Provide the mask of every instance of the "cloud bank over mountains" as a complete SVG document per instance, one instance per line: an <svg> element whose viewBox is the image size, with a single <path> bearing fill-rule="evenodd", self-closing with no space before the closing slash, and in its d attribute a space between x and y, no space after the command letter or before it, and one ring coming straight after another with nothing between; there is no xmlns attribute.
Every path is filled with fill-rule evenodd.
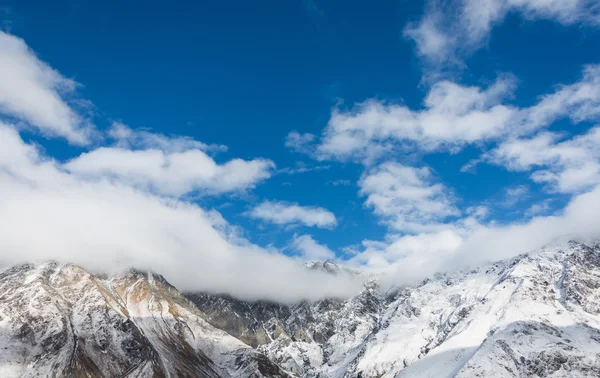
<svg viewBox="0 0 600 378"><path fill-rule="evenodd" d="M2 86L2 113L11 117L0 124L0 256L3 265L49 259L76 263L97 271L115 271L133 267L153 270L164 275L182 290L204 290L225 293L248 299L264 298L283 301L314 300L324 296L348 296L360 289L360 282L345 276L338 277L304 268L303 263L276 250L262 248L237 235L236 228L230 225L215 210L207 211L184 197L189 194L214 195L249 190L272 175L275 164L267 159L242 160L234 159L222 164L216 163L207 152L225 148L206 145L188 138L174 137L133 130L122 124L113 125L105 137L109 145L95 147L64 163L49 156L37 145L23 140L18 131L35 128L47 137L62 137L75 145L90 144L92 135L101 136L102 132L89 123L83 123L84 118L65 98L75 94L76 83L63 77L37 58L19 38L0 32L0 55L4 58L0 74L12 78L11 87ZM323 216L317 214L316 225L335 225L335 217L326 211ZM310 222L311 210L302 213L299 220Z"/></svg>
<svg viewBox="0 0 600 378"><path fill-rule="evenodd" d="M248 206L244 216L254 221L294 230L294 237L280 249L253 244L239 227L228 222L218 211L200 206L198 198L245 195L277 174L276 162L262 157L216 159L228 146L207 144L185 136L166 135L116 122L103 129L94 123L93 104L77 95L79 84L63 75L41 60L20 38L0 31L0 191L0 259L4 265L46 258L80 264L90 270L113 271L132 266L157 271L183 290L205 290L230 294L246 299L269 299L290 302L304 299L313 300L328 296L350 296L360 289L360 279L343 275L336 276L304 268L303 261L331 259L367 272L382 275L387 285L412 283L438 271L462 268L523 253L563 236L587 238L600 237L600 133L595 123L600 119L600 65L583 65L579 79L556 86L528 106L514 105L518 78L509 73L500 73L494 82L469 86L445 73L457 67L464 69L468 55L484 46L492 30L510 13L518 13L526 20L543 19L565 25L599 26L600 10L592 1L488 0L483 2L466 0L445 2L429 1L422 18L404 26L404 37L414 42L415 54L421 59L427 89L420 108L381 99L368 99L349 106L335 105L320 135L290 130L283 145L289 150L320 162L355 165L362 171L355 183L343 178L328 178L329 186L356 187L357 200L388 230L384 240L365 239L358 245L349 245L342 253L318 242L317 232L343 232L343 218L328 210L326 204L297 203L265 197ZM472 175L485 164L529 175L532 185L540 185L543 191L567 196L567 204L561 211L549 212L549 201L531 205L520 220L497 222L488 202L466 206L436 171L421 158L431 154L442 154L452 158L470 146L482 152L462 167L462 174ZM44 150L42 138L60 138L84 151L61 161ZM566 133L550 129L558 121L591 126ZM507 189L506 204L528 194L528 187ZM281 173L295 173L329 169L302 163ZM312 227L313 236L302 232L303 227Z"/></svg>
<svg viewBox="0 0 600 378"><path fill-rule="evenodd" d="M70 172L64 165L41 153L37 147L23 141L13 126L2 124L0 128L0 254L4 265L35 260L55 259L65 262L73 262L97 271L114 271L132 267L160 272L182 290L206 290L230 294L249 299L265 298L283 301L293 301L301 298L313 300L325 295L346 296L356 292L360 284L349 277L338 277L306 269L301 263L277 251L261 248L236 235L235 230L217 214L208 212L191 202L157 194L120 181L89 179Z"/></svg>

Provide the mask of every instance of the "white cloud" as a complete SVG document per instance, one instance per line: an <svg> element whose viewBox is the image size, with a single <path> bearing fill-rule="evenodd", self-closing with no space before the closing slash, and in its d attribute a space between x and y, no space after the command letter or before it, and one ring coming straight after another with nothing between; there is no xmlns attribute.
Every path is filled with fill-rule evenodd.
<svg viewBox="0 0 600 378"><path fill-rule="evenodd" d="M512 187L506 188L505 193L505 197L503 205L509 207L513 206L519 202L525 199L529 193L529 187L525 185L520 185Z"/></svg>
<svg viewBox="0 0 600 378"><path fill-rule="evenodd" d="M511 95L516 82L512 76L501 76L496 82L484 89L471 86L463 86L447 81L438 82L430 90L424 100L424 110L412 110L402 104L388 104L373 100L366 101L347 112L335 107L316 152L317 157L321 159L357 160L371 163L384 154L396 148L416 148L427 151L460 148L466 144L498 137L506 133L507 126L517 112L516 108L501 104L502 100Z"/></svg>
<svg viewBox="0 0 600 378"><path fill-rule="evenodd" d="M454 59L450 50L456 43L455 38L452 34L444 32L441 28L443 21L443 17L440 11L436 9L432 9L418 23L412 22L407 25L404 30L404 36L415 41L418 56L426 57L439 63L449 63L448 60Z"/></svg>
<svg viewBox="0 0 600 378"><path fill-rule="evenodd" d="M301 161L296 161L292 167L288 167L278 170L278 173L283 173L292 175L293 174L308 173L306 172L320 171L329 169L332 166L328 165L310 165L305 163Z"/></svg>
<svg viewBox="0 0 600 378"><path fill-rule="evenodd" d="M89 143L94 133L94 128L90 121L81 116L68 102L68 98L73 96L77 85L73 80L64 77L58 72L39 59L34 52L30 50L23 40L12 35L0 31L0 84L0 112L4 114L26 122L28 126L36 128L45 135L63 137L72 143L81 145Z"/></svg>
<svg viewBox="0 0 600 378"><path fill-rule="evenodd" d="M490 213L490 209L486 206L482 205L477 205L479 206L471 206L466 209L465 212L467 214L475 219L481 220L487 218Z"/></svg>
<svg viewBox="0 0 600 378"><path fill-rule="evenodd" d="M303 260L308 261L316 261L333 260L336 254L325 245L320 244L309 235L295 235L289 245L289 248L299 253L299 257Z"/></svg>
<svg viewBox="0 0 600 378"><path fill-rule="evenodd" d="M531 176L532 180L539 183L548 184L552 190L557 190L563 192L576 192L588 189L600 182L600 127L591 128L586 134L579 135L567 140L560 140L560 134L544 132L527 139L512 139L504 142L484 156L484 160L494 164L505 166L508 170L521 171L527 171L534 170Z"/></svg>
<svg viewBox="0 0 600 378"><path fill-rule="evenodd" d="M534 204L529 207L524 213L526 217L530 217L535 216L542 214L548 213L551 209L551 205L552 199L547 199L540 202Z"/></svg>
<svg viewBox="0 0 600 378"><path fill-rule="evenodd" d="M101 180L105 179L151 190L164 195L179 196L191 193L212 195L243 191L253 188L262 181L272 176L275 166L271 160L257 159L250 160L234 159L220 165L204 151L217 148L223 151L223 147L212 147L189 138L177 137L170 138L163 135L142 131L134 131L121 124L115 124L111 130L111 136L117 140L117 147L102 147L83 154L67 162L63 167L70 172L89 179ZM145 149L128 149L141 147Z"/></svg>
<svg viewBox="0 0 600 378"><path fill-rule="evenodd" d="M327 182L334 186L348 186L352 184L353 183L349 180L345 179L340 179Z"/></svg>
<svg viewBox="0 0 600 378"><path fill-rule="evenodd" d="M94 271L110 272L131 267L153 270L162 274L181 290L204 290L230 293L235 296L248 299L260 298L283 301L314 300L326 295L345 296L354 293L361 285L347 277L338 277L305 269L300 263L276 251L263 249L237 236L218 213L205 211L193 203L157 196L143 190L135 189L120 182L83 180L65 170L59 163L44 155L34 146L24 142L13 128L1 124L0 131L0 257L4 265L50 258L78 264Z"/></svg>
<svg viewBox="0 0 600 378"><path fill-rule="evenodd" d="M309 206L301 206L295 203L279 201L265 201L255 207L246 214L250 217L280 225L303 225L311 227L328 228L334 228L337 224L336 216L331 212L321 207Z"/></svg>
<svg viewBox="0 0 600 378"><path fill-rule="evenodd" d="M529 188L525 185L517 185L519 186L511 187L506 189L506 193L507 199L511 201L517 198L521 197L525 195L529 192Z"/></svg>
<svg viewBox="0 0 600 378"><path fill-rule="evenodd" d="M451 229L432 233L423 233L415 235L407 235L396 238L388 243L367 241L363 242L364 249L347 262L351 266L363 266L367 269L386 275L396 274L396 267L404 264L406 268L402 270L402 274L392 279L393 283L410 283L424 278L436 272L439 267L436 261L435 267L430 267L434 256L440 258L454 251L460 246L463 238Z"/></svg>
<svg viewBox="0 0 600 378"><path fill-rule="evenodd" d="M442 184L434 182L434 178L429 169L425 167L421 168L416 168L392 162L387 162L375 167L364 173L359 182L360 194L367 196L365 204L374 209L375 214L381 216L389 226L397 230L412 232L420 232L440 227L440 222L448 217L461 215L458 209L453 205L447 189Z"/></svg>
<svg viewBox="0 0 600 378"><path fill-rule="evenodd" d="M438 70L442 69L449 65L460 65L462 57L470 54L485 45L493 27L501 23L509 13L520 13L526 20L551 20L564 25L583 24L595 26L600 25L600 8L595 0L451 0L447 1L437 0L429 0L422 19L417 22L411 22L404 28L404 35L415 42L417 55L421 56L429 67Z"/></svg>
<svg viewBox="0 0 600 378"><path fill-rule="evenodd" d="M450 272L460 269L467 269L486 263L513 257L517 255L530 252L544 245L572 238L582 240L594 239L600 237L600 231L597 226L600 221L600 185L586 193L575 196L559 215L535 217L525 222L516 222L505 225L490 224L486 225L474 224L467 228L456 228L450 225L444 230L396 237L384 242L363 241L363 249L347 262L349 266L362 266L366 269L381 274L383 286L414 283L438 272Z"/></svg>
<svg viewBox="0 0 600 378"><path fill-rule="evenodd" d="M504 225L480 227L466 237L457 252L457 257L464 257L464 261L471 264L483 261L496 260L510 257L533 250L558 238L564 237L581 238L597 238L600 234L597 225L600 218L600 187L595 187L588 192L575 196L565 208L560 215L537 217L527 222Z"/></svg>
<svg viewBox="0 0 600 378"><path fill-rule="evenodd" d="M534 130L542 126L546 126L558 119L564 117L568 117L574 122L579 122L596 119L600 119L600 65L587 65L583 67L583 74L580 80L573 84L558 86L553 93L543 96L537 104L529 108L524 109L522 116L523 119L521 123L529 129Z"/></svg>
<svg viewBox="0 0 600 378"><path fill-rule="evenodd" d="M512 97L516 82L515 78L509 75L500 76L496 82L485 88L459 85L449 81L441 81L433 85L423 101L424 109L414 110L402 104L391 104L371 99L348 110L335 108L319 142L308 153L320 160L329 159L358 161L368 165L393 152L409 152L415 150L425 152L458 151L467 145L490 142L532 134L561 118L567 117L573 122L600 120L600 65L584 66L582 77L573 84L558 86L553 92L541 97L537 103L530 107L520 108L504 103ZM477 163L473 162L462 170L467 170Z"/></svg>
<svg viewBox="0 0 600 378"><path fill-rule="evenodd" d="M585 66L582 79L572 85L559 86L528 109L507 104L515 89L516 78L501 74L495 82L481 88L441 80L431 87L419 109L370 99L348 110L336 107L319 141L314 134L292 132L286 137L285 147L323 159L360 161L367 166L358 184L366 203L397 235L389 233L385 242L366 241L347 263L385 273L390 283L405 283L434 273L524 253L559 235L596 236L600 210L600 177L600 127L569 139L556 133L536 132L563 117L576 123L600 118L600 65ZM273 161L262 159L247 160L235 159L219 164L208 153L227 149L184 137L161 135L115 123L108 133L114 144L87 152L65 163L57 162L20 138L14 127L0 124L0 257L5 264L51 258L104 271L132 266L156 270L182 289L226 292L239 297L291 301L353 294L359 283L306 270L294 258L251 244L216 211L207 211L178 197L188 194L215 194L248 190L275 173ZM484 222L490 213L486 206L473 206L459 212L450 190L438 181L427 167L413 167L393 162L377 164L385 154L398 151L457 152L466 145L504 141L481 159L519 171L532 171L532 180L563 192L578 193L561 215L539 217L550 210L548 201L532 205L525 213L532 220L504 225ZM77 85L45 64L18 38L0 32L0 78L8 84L0 89L0 113L24 121L47 135L66 137L71 143L86 144L95 130L68 102ZM528 18L545 18L568 24L594 21L599 12L584 16L580 11L592 2L569 0L462 0L457 27L441 6L432 6L421 21L410 25L404 33L416 41L420 56L447 64L460 64L459 54L477 49L508 11L518 11ZM281 225L302 225L333 229L338 223L334 214L321 207L266 201L253 208L245 215ZM303 259L335 258L335 253L308 235L295 236L288 246ZM292 173L321 168L300 164L285 171ZM523 194L516 189L506 194L515 198ZM347 184L347 179L332 183Z"/></svg>
<svg viewBox="0 0 600 378"><path fill-rule="evenodd" d="M168 136L158 133L151 132L146 130L134 130L120 122L113 122L108 134L114 141L117 147L128 149L156 149L171 152L181 152L194 149L210 152L218 152L227 151L227 147L223 145L206 144L189 137L181 136Z"/></svg>
<svg viewBox="0 0 600 378"><path fill-rule="evenodd" d="M285 147L289 148L294 151L299 152L307 153L310 149L310 144L314 141L315 137L313 134L307 133L302 134L295 131L291 131L286 137L285 143Z"/></svg>

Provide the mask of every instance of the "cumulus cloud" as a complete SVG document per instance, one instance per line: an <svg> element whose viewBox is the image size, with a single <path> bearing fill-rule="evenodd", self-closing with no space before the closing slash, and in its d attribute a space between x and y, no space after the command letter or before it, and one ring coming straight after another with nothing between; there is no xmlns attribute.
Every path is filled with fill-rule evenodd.
<svg viewBox="0 0 600 378"><path fill-rule="evenodd" d="M595 120L600 118L600 64L584 65L582 77L576 82L572 84L558 86L554 92L541 97L539 102L535 105L529 108L524 109L522 113L522 124L529 129L538 129L539 127L546 126L563 117L568 117L571 121L576 123L589 120Z"/></svg>
<svg viewBox="0 0 600 378"><path fill-rule="evenodd" d="M509 258L536 250L544 245L562 241L572 238L583 240L594 239L600 237L600 231L597 226L600 221L600 185L585 193L575 196L560 214L534 217L527 221L511 223L506 225L473 223L468 227L454 227L450 225L444 230L414 235L395 236L384 242L364 241L360 252L347 262L351 266L361 266L365 269L380 273L384 287L415 283L438 272L451 272L458 269L468 269L482 264Z"/></svg>
<svg viewBox="0 0 600 378"><path fill-rule="evenodd" d="M533 106L521 108L505 103L512 98L517 79L510 75L502 75L492 84L484 88L473 86L465 86L444 80L433 85L425 97L422 109L415 110L401 104L393 104L375 100L368 100L348 110L335 107L318 143L309 153L320 160L331 159L345 161L357 161L369 165L391 152L405 152L415 150L423 152L458 152L466 145L494 142L512 137L530 135L550 125L556 120L567 117L574 123L600 119L600 65L584 66L581 78L572 84L557 86L554 91L541 97ZM473 163L464 169L472 168Z"/></svg>
<svg viewBox="0 0 600 378"><path fill-rule="evenodd" d="M264 159L243 160L237 158L218 164L208 153L227 150L224 146L207 144L188 138L132 129L116 121L103 138L107 145L89 150L65 162L55 160L35 144L25 142L17 130L24 126L37 128L43 136L60 136L75 144L86 144L99 133L72 104L77 84L61 75L39 59L22 40L0 32L0 78L3 84L0 91L0 151L0 262L4 265L49 259L78 264L93 271L113 273L131 267L155 270L183 290L199 290L224 293L247 299L266 299L295 302L303 299L314 300L326 296L347 296L357 292L361 283L348 277L338 277L307 269L295 258L291 258L274 249L264 249L241 237L239 228L230 224L215 210L206 211L193 202L183 199L186 194L216 194L247 190L274 174L274 162ZM299 238L296 244L306 256L317 256L315 246L309 246L307 238ZM318 225L336 225L327 212L314 222Z"/></svg>
<svg viewBox="0 0 600 378"><path fill-rule="evenodd" d="M89 143L94 133L94 128L90 121L80 114L69 101L75 99L75 90L78 84L74 81L65 77L38 58L22 39L0 31L0 83L0 112L6 116L10 116L25 121L28 127L35 128L45 135L50 136L63 137L73 144L83 145Z"/></svg>
<svg viewBox="0 0 600 378"><path fill-rule="evenodd" d="M337 219L333 213L323 208L314 206L300 206L300 204L281 201L265 201L248 211L247 216L257 219L280 225L303 225L311 227L326 228L334 228L337 224Z"/></svg>
<svg viewBox="0 0 600 378"><path fill-rule="evenodd" d="M448 1L436 0L429 0L421 20L407 24L404 30L404 36L415 43L417 55L422 57L428 68L438 70L443 69L449 65L461 65L462 57L470 54L482 47L487 41L493 27L501 23L509 13L518 13L527 20L551 20L564 25L581 24L595 26L600 25L600 10L595 0L452 0Z"/></svg>
<svg viewBox="0 0 600 378"><path fill-rule="evenodd" d="M322 261L335 259L335 253L325 245L320 244L309 235L294 235L294 236L288 247L293 251L297 252L299 257L303 260L308 261Z"/></svg>
<svg viewBox="0 0 600 378"><path fill-rule="evenodd" d="M276 165L268 159L255 159L251 160L233 159L220 165L206 152L227 150L224 146L207 145L191 138L175 136L170 137L141 130L134 130L120 123L114 123L108 134L115 142L115 147L101 147L90 151L68 161L63 167L71 173L87 179L100 180L107 179L114 182L118 182L170 196L181 196L187 194L213 195L243 191L253 188L273 174Z"/></svg>
<svg viewBox="0 0 600 378"><path fill-rule="evenodd" d="M498 137L504 134L511 118L518 112L516 108L501 104L502 100L511 95L516 82L512 76L501 76L496 82L484 89L471 86L462 86L449 81L441 81L434 85L424 99L424 110L413 110L402 104L390 104L374 100L369 100L346 111L339 108L334 109L316 151L317 157L321 159L355 160L370 163L394 149L418 148L427 151L459 148L469 143Z"/></svg>
<svg viewBox="0 0 600 378"><path fill-rule="evenodd" d="M245 190L254 187L258 183L270 177L275 166L272 161L264 159L256 159L248 161L240 159L234 159L222 164L217 163L203 151L193 149L180 152L168 152L154 149L142 150L131 150L109 147L101 147L76 157L65 164L64 168L70 172L84 178L96 180L106 179L154 191L164 195L179 196L190 193L209 194L218 194Z"/></svg>
<svg viewBox="0 0 600 378"><path fill-rule="evenodd" d="M293 257L252 244L215 210L208 211L185 199L187 195L221 194L249 190L275 173L275 163L265 159L217 161L210 154L226 150L225 146L205 144L190 138L134 129L116 122L107 133L109 143L61 163L31 144L25 142L9 121L18 120L48 136L60 136L76 144L87 144L95 133L93 126L71 103L77 84L46 65L19 38L0 32L0 77L6 85L0 90L0 112L5 116L0 128L0 257L4 265L40 259L57 259L101 271L114 271L130 266L158 271L181 289L225 292L241 298L289 301L351 295L359 289L360 282L305 269L300 260L333 259L336 253L308 235L295 235L286 248L296 253ZM431 86L420 108L370 99L347 110L336 106L321 137L292 131L286 138L285 147L324 160L357 161L365 166L357 186L366 206L382 219L389 232L384 241L365 241L345 263L380 273L388 284L410 283L439 271L465 267L529 251L559 235L582 237L598 236L597 226L600 215L599 127L573 137L542 130L560 118L567 118L576 123L600 118L600 65L585 66L581 79L573 84L560 86L530 107L520 108L510 103L517 81L512 75L500 75L495 82L482 86L465 86L444 79ZM489 148L492 142L495 146L478 160L530 173L533 181L575 196L563 212L543 217L552 210L546 200L530 207L525 213L529 220L504 225L488 221L490 209L481 205L459 210L451 190L442 184L428 167L388 161L391 152L457 152L470 143ZM501 0L451 2L460 12L444 12L443 3L433 2L423 19L404 29L406 36L415 40L421 57L446 64L460 64L460 54L477 49L508 12L517 11L526 17L551 19L566 24L595 23L599 8L590 13L590 1ZM278 201L265 201L245 213L249 217L281 225L332 228L338 224L335 215L325 208ZM296 173L328 167L300 164L279 172ZM349 180L336 180L332 185L347 185ZM523 195L517 187L509 196Z"/></svg>
<svg viewBox="0 0 600 378"><path fill-rule="evenodd" d="M349 109L335 107L320 139L307 141L309 154L319 160L328 159L363 163L365 169L358 183L360 194L366 197L365 205L373 210L389 228L385 241L365 241L361 248L353 248L354 256L346 263L385 273L389 282L404 283L411 279L421 279L438 271L448 270L512 256L529 251L560 235L578 237L599 235L588 222L598 222L593 211L576 214L583 201L597 212L596 198L600 195L599 132L595 126L582 134L570 136L545 130L558 120L567 119L572 123L594 122L600 118L600 65L583 66L581 77L574 83L556 86L552 91L539 97L533 105L526 107L510 105L517 80L509 75L500 75L495 82L485 87L465 86L446 80L439 81L430 88L419 110L400 104L370 99ZM562 214L544 216L552 211L549 200L535 204L524 211L525 220L503 225L489 219L489 208L475 205L462 211L458 208L450 190L437 180L427 167L410 166L387 160L391 157L418 151L424 153L456 153L469 144L490 150L464 168L472 168L481 161L496 164L513 171L531 172L531 179L536 183L545 185L548 189L576 195ZM509 188L506 193L506 205L514 205L517 199L526 195L526 186ZM448 34L435 35L435 17L430 20L430 48L443 43ZM554 19L567 23L567 18L556 14Z"/></svg>
<svg viewBox="0 0 600 378"><path fill-rule="evenodd" d="M484 160L494 164L505 166L508 170L521 171L532 171L531 177L534 182L550 185L550 189L562 192L577 192L587 189L600 183L600 127L594 127L584 134L575 136L571 139L561 140L560 135L556 133L544 132L527 139L513 139L505 141L484 156Z"/></svg>
<svg viewBox="0 0 600 378"><path fill-rule="evenodd" d="M367 196L365 204L374 209L375 214L383 217L388 225L397 230L412 232L420 232L440 227L439 222L451 216L457 216L461 214L453 204L447 193L448 191L442 184L436 183L430 170L426 167L417 168L403 165L393 162L387 162L373 168L363 174L358 184L360 188L360 194Z"/></svg>
<svg viewBox="0 0 600 378"><path fill-rule="evenodd" d="M181 290L203 290L228 293L246 299L260 298L285 301L295 301L303 298L313 300L323 296L347 296L357 290L360 284L345 277L337 277L305 269L299 262L273 250L265 250L227 231L227 224L218 213L205 211L193 203L156 195L118 182L107 180L85 180L67 170L58 162L43 154L33 145L24 142L13 127L0 125L0 256L4 265L43 259L52 259L79 264L95 271L116 271L130 266L160 272Z"/></svg>

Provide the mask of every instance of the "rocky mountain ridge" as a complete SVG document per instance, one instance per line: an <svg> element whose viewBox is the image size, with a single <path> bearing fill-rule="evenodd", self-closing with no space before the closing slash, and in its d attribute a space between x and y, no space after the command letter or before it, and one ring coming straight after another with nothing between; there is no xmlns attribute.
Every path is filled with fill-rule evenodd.
<svg viewBox="0 0 600 378"><path fill-rule="evenodd" d="M133 270L115 277L100 277L74 265L51 262L16 266L0 273L0 377L283 377L287 376L333 378L354 377L600 377L600 245L593 243L567 242L545 247L537 251L468 271L436 275L418 284L382 291L375 280L367 279L361 293L349 299L326 299L313 303L304 302L291 305L263 301L247 302L227 296L204 293L180 293L159 275ZM331 262L309 264L309 269L323 269L333 274L356 274Z"/></svg>
<svg viewBox="0 0 600 378"><path fill-rule="evenodd" d="M0 274L0 377L193 377L285 377L287 374L261 354L240 341L204 321L196 308L160 276L134 271L116 277L104 278L93 275L76 265L49 262L37 265L27 264L13 267Z"/></svg>
<svg viewBox="0 0 600 378"><path fill-rule="evenodd" d="M347 300L328 299L314 303L302 303L292 306L263 302L248 303L227 297L207 294L186 294L205 315L207 321L254 346L283 368L303 377L534 377L600 376L600 346L598 337L600 330L600 246L569 242L542 248L538 251L464 272L437 275L416 285L379 292L376 282L369 280L360 294Z"/></svg>

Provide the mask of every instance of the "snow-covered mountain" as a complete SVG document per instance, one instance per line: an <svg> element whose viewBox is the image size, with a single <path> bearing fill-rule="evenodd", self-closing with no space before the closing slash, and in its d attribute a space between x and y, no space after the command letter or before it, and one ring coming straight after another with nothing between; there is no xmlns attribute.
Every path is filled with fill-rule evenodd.
<svg viewBox="0 0 600 378"><path fill-rule="evenodd" d="M207 321L255 347L283 368L303 377L546 377L600 377L600 246L571 242L542 248L536 252L466 272L437 275L413 287L396 288L386 293L379 292L375 281L369 280L360 294L347 300L326 300L311 304L303 303L291 306L262 302L247 303L223 296L187 294L205 315ZM339 270L329 265L331 271Z"/></svg>
<svg viewBox="0 0 600 378"><path fill-rule="evenodd" d="M22 265L11 268L0 275L0 378L21 377L230 377L282 377L287 375L263 355L225 332L215 328L202 319L198 310L160 276L133 271L120 276L110 278L94 276L76 265L61 265L51 262L38 265Z"/></svg>
<svg viewBox="0 0 600 378"><path fill-rule="evenodd" d="M382 293L375 279L366 279L362 293L349 299L326 299L315 303L281 304L261 301L247 302L226 296L203 293L180 293L159 275L132 271L115 277L102 277L91 274L77 266L52 263L16 266L0 274L0 377L274 377L287 376L332 378L337 377L600 377L600 245L570 242L546 247L532 253L465 272L436 275L414 286L398 287ZM325 270L333 274L357 274L331 262L309 264L308 268Z"/></svg>

